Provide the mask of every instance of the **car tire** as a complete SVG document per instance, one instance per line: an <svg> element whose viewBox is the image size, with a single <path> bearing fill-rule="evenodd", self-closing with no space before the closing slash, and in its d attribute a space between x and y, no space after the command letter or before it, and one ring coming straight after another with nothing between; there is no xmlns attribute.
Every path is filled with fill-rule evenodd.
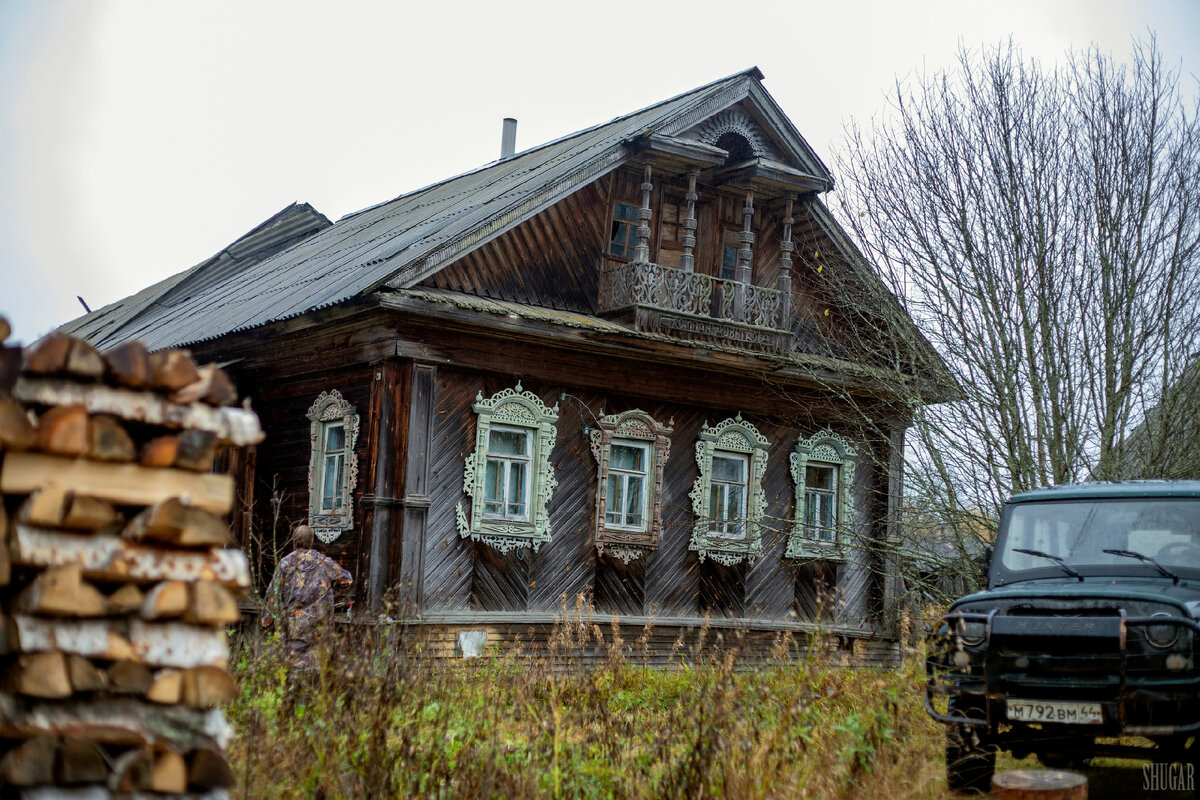
<svg viewBox="0 0 1200 800"><path fill-rule="evenodd" d="M991 788L991 781L995 771L996 748L985 740L982 726L962 724L948 724L946 730L946 747L945 760L948 789L957 792L971 792L988 793ZM949 710L951 716L964 716L952 699Z"/></svg>

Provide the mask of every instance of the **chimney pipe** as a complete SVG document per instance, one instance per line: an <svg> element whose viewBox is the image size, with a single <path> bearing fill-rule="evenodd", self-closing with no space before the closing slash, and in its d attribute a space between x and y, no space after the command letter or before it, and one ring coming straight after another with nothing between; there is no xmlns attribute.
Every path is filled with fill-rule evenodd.
<svg viewBox="0 0 1200 800"><path fill-rule="evenodd" d="M501 159L514 155L515 151L517 120L513 118L504 118L502 132Z"/></svg>

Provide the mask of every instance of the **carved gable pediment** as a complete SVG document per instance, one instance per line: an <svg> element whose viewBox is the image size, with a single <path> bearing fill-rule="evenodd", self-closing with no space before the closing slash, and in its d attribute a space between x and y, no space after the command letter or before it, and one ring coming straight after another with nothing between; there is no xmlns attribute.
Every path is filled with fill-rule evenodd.
<svg viewBox="0 0 1200 800"><path fill-rule="evenodd" d="M731 151L732 160L744 160L748 158L763 158L782 162L783 157L768 131L743 108L739 105L721 111L681 134L681 138L688 139Z"/></svg>

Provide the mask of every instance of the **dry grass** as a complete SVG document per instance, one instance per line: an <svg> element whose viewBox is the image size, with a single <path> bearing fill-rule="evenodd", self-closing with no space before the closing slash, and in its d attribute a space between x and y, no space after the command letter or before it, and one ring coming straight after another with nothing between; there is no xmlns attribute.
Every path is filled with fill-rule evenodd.
<svg viewBox="0 0 1200 800"><path fill-rule="evenodd" d="M249 798L337 797L800 798L937 798L946 797L942 769L942 730L922 712L920 666L914 657L895 670L849 669L811 659L789 657L785 642L770 665L742 668L736 643L726 650L679 652L679 666L657 670L638 665L637 645L577 620L559 626L548 650L532 654L512 647L505 653L470 661L424 658L414 632L400 627L347 627L323 654L320 674L289 689L276 643L269 639L245 642L237 664L244 694L227 711L238 734L231 756L239 781L234 796ZM576 656L603 640L607 659L584 667Z"/></svg>

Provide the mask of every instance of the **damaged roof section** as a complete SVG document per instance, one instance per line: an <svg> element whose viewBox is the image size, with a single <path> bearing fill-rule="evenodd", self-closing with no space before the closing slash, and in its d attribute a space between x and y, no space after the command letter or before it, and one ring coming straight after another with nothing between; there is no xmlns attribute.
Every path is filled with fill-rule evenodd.
<svg viewBox="0 0 1200 800"><path fill-rule="evenodd" d="M331 221L307 203L293 203L256 227L205 261L155 284L130 297L101 308L62 326L61 331L85 339L101 348L113 346L130 338L129 331L143 329L145 321L161 320L173 307L186 307L193 298L201 297L224 284L237 282L238 278L253 267L332 225Z"/></svg>

